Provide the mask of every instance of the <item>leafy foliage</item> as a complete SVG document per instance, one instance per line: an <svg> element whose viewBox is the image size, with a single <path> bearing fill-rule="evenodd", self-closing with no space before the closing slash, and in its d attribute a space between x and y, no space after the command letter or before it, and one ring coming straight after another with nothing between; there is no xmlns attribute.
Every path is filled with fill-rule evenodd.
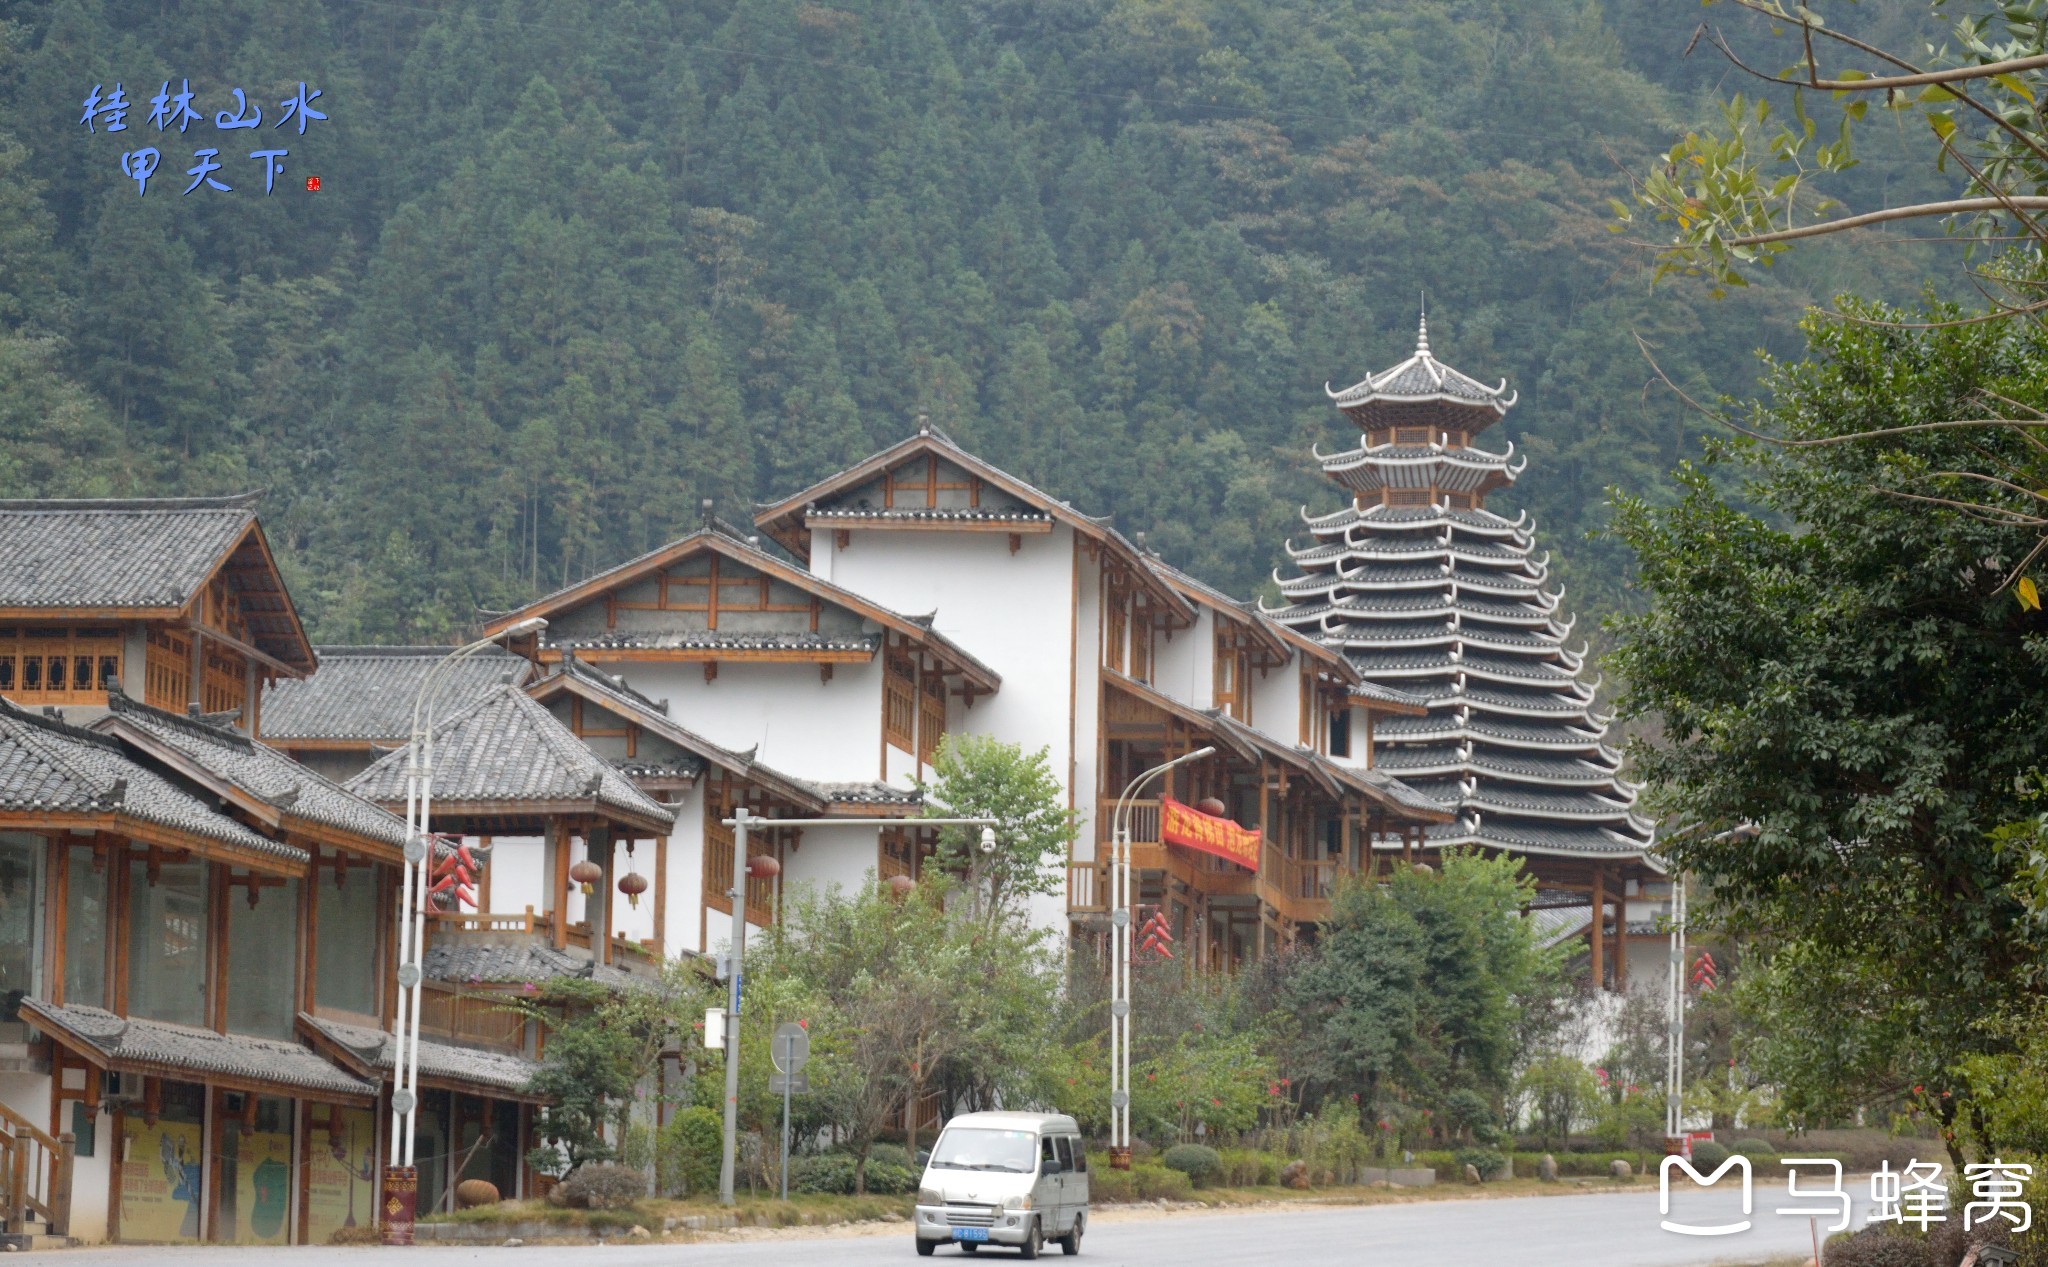
<svg viewBox="0 0 2048 1267"><path fill-rule="evenodd" d="M1664 512L1620 497L1617 530L1637 552L1650 609L1617 623L1623 711L1642 729L1631 753L1660 813L1700 829L1671 837L1670 856L1709 889L1701 914L1751 937L1752 956L1734 991L1758 1036L1741 1058L1781 1090L1786 1118L1795 1125L1888 1105L1915 1104L1947 1126L1969 1111L1957 1061L2009 1046L1986 1022L1991 1002L2038 995L2040 941L1993 830L2024 815L2023 790L2048 734L2041 684L2041 620L2000 590L2033 543L2029 533L1989 517L1939 510L1898 494L1928 494L1927 474L1991 456L2023 461L2031 442L2010 431L1929 430L1843 444L1723 444L1714 457L1739 471L1753 514L1716 491L1705 470L1684 470L1685 500ZM1809 321L1810 358L1769 367L1773 400L1751 419L1755 428L1805 442L1960 416L1983 393L2038 404L2048 378L2041 333L2017 322L1929 330L1853 325ZM1754 840L1723 832L1741 821L1757 825Z"/></svg>
<svg viewBox="0 0 2048 1267"><path fill-rule="evenodd" d="M1060 864L1077 835L1077 813L1067 808L1061 784L1051 770L1047 748L1027 755L1019 746L988 736L947 734L934 759L935 780L928 790L930 817L993 817L995 853L985 856L980 849L981 829L956 826L939 829L938 864L967 878L976 902L991 914L1015 913L1020 902L1064 890Z"/></svg>
<svg viewBox="0 0 2048 1267"><path fill-rule="evenodd" d="M1620 600L1625 559L1612 542L1585 542L1607 484L1657 489L1693 431L1673 401L1646 397L1633 331L1658 345L1673 376L1742 386L1757 342L1784 345L1808 285L1862 282L1882 294L1897 262L1835 264L1755 292L1706 329L1685 296L1645 295L1627 266L1633 246L1603 232L1604 201L1687 120L1697 71L1675 60L1686 32L1575 0L1445 6L1203 0L981 0L939 7L770 0L457 0L435 7L224 0L201 13L125 0L22 0L0 44L0 402L32 348L34 394L0 410L0 479L18 493L268 490L266 523L317 638L331 641L447 638L484 606L503 608L696 527L704 496L731 518L907 434L919 413L1023 477L1118 523L1212 582L1248 595L1265 583L1300 504L1331 504L1305 454L1347 433L1317 389L1399 360L1426 289L1437 349L1474 373L1513 378L1525 401L1506 427L1542 475L1498 502L1532 510L1581 609ZM137 196L113 165L122 147L73 124L93 82L189 77L204 103L235 83L272 102L303 77L323 89L331 118L293 146L290 177L320 174L324 191Z"/></svg>
<svg viewBox="0 0 2048 1267"><path fill-rule="evenodd" d="M1221 1170L1221 1160L1216 1150L1200 1144L1177 1144L1167 1149L1161 1156L1161 1164L1168 1168L1186 1174L1197 1188L1216 1179Z"/></svg>

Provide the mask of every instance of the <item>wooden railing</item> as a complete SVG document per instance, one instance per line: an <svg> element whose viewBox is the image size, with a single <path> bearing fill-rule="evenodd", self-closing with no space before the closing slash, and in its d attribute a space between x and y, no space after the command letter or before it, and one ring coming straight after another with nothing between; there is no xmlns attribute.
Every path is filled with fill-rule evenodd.
<svg viewBox="0 0 2048 1267"><path fill-rule="evenodd" d="M1067 905L1070 913L1100 913L1108 910L1109 886L1103 865L1093 861L1083 862L1069 861L1067 865Z"/></svg>
<svg viewBox="0 0 2048 1267"><path fill-rule="evenodd" d="M730 915L730 908L725 895L732 886L732 860L733 838L731 829L715 821L706 824L704 850L704 899L713 907ZM762 926L770 925L774 919L774 882L749 876L745 886L746 916L749 921Z"/></svg>
<svg viewBox="0 0 2048 1267"><path fill-rule="evenodd" d="M1157 843L1160 839L1160 802L1156 800L1131 801L1126 807L1130 839L1134 843ZM1096 834L1098 841L1105 845L1113 841L1117 800L1113 797L1103 797L1098 802L1096 821Z"/></svg>
<svg viewBox="0 0 2048 1267"><path fill-rule="evenodd" d="M56 1139L0 1104L0 1190L0 1203L8 1233L26 1232L32 1219L42 1219L52 1235L69 1235L74 1147L73 1136L68 1132Z"/></svg>
<svg viewBox="0 0 2048 1267"><path fill-rule="evenodd" d="M532 906L527 906L522 913L476 912L428 912L429 930L456 933L544 933L552 931L552 916L543 912L536 912Z"/></svg>

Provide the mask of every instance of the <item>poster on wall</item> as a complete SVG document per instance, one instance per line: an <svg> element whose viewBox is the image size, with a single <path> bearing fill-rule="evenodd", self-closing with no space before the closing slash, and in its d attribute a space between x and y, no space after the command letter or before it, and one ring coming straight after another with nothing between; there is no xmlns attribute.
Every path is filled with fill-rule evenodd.
<svg viewBox="0 0 2048 1267"><path fill-rule="evenodd" d="M120 1189L118 1239L129 1242L196 1241L199 1237L203 1166L202 1127L198 1124L160 1119L152 1126L139 1114L124 1115L121 1134Z"/></svg>
<svg viewBox="0 0 2048 1267"><path fill-rule="evenodd" d="M248 1132L231 1129L223 1132L223 1144L219 1163L222 1187L219 1230L214 1239L225 1244L285 1244L289 1241L288 1217L293 1137L287 1132Z"/></svg>
<svg viewBox="0 0 2048 1267"><path fill-rule="evenodd" d="M307 1229L306 1244L326 1244L337 1230L374 1224L377 1166L376 1115L372 1109L316 1108L310 1114L306 1192Z"/></svg>

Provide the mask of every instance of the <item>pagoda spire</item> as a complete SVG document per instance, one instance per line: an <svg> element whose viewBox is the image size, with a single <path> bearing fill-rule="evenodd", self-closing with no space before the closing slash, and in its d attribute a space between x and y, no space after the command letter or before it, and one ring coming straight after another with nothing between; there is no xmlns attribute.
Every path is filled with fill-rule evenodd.
<svg viewBox="0 0 2048 1267"><path fill-rule="evenodd" d="M1485 495L1512 482L1527 462L1472 442L1516 402L1505 381L1491 388L1438 361L1429 348L1425 307L1411 358L1329 396L1362 433L1357 449L1317 457L1326 475L1348 495L1348 505L1328 515L1303 517L1312 543L1286 549L1292 567L1276 576L1284 606L1266 611L1276 621L1345 655L1369 685L1423 702L1425 715L1385 718L1373 727L1371 765L1436 798L1459 818L1430 830L1429 843L1596 862L1640 860L1653 839L1651 825L1635 812L1636 790L1619 777L1619 756L1604 743L1608 721L1591 711L1597 685L1579 681L1585 653L1564 646L1574 621L1546 586L1549 556L1534 553L1533 525L1525 514L1506 518L1486 508Z"/></svg>

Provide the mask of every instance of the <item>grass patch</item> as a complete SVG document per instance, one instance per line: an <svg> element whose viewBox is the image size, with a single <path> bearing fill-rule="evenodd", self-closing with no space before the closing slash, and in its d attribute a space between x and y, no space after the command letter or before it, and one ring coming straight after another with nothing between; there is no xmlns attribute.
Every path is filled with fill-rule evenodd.
<svg viewBox="0 0 2048 1267"><path fill-rule="evenodd" d="M741 1226L771 1226L824 1225L909 1218L915 1202L912 1196L853 1196L793 1193L788 1203L766 1196L741 1196L735 1208L720 1206L714 1198L679 1200L648 1198L612 1209L588 1210L558 1207L539 1200L508 1201L454 1212L422 1216L421 1223L484 1224L540 1223L569 1232L578 1230L596 1233L625 1232L638 1225L658 1235L668 1219L699 1215L738 1214Z"/></svg>

